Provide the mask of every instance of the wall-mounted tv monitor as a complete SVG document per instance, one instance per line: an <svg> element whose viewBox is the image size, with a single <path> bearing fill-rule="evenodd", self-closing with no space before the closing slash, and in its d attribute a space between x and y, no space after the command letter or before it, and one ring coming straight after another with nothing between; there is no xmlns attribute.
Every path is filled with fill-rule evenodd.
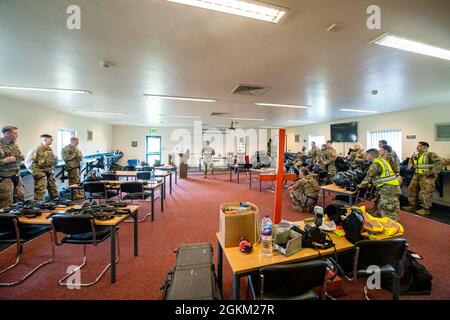
<svg viewBox="0 0 450 320"><path fill-rule="evenodd" d="M357 122L350 122L348 123L342 123L334 124L330 125L331 133L331 140L334 142L355 142L358 140L357 129Z"/></svg>

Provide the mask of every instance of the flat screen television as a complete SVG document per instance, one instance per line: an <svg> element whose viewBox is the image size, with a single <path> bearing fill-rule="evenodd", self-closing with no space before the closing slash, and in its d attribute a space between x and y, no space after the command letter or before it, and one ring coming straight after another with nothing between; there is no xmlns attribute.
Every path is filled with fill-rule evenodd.
<svg viewBox="0 0 450 320"><path fill-rule="evenodd" d="M348 123L342 123L334 124L330 125L331 133L331 140L334 142L355 142L358 140L357 129L357 122L350 122Z"/></svg>

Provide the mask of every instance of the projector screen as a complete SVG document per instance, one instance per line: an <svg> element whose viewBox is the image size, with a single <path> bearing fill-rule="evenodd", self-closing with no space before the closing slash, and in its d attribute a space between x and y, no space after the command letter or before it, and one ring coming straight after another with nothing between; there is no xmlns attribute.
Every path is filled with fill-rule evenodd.
<svg viewBox="0 0 450 320"><path fill-rule="evenodd" d="M355 142L358 140L357 129L357 122L350 122L348 123L344 123L334 124L330 125L331 135L331 140L334 142Z"/></svg>

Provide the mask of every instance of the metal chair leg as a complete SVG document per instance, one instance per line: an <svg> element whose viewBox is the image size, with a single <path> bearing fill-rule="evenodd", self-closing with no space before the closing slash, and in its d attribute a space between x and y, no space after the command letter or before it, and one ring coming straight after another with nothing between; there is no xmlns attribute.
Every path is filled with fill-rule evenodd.
<svg viewBox="0 0 450 320"><path fill-rule="evenodd" d="M12 286L20 283L27 279L30 276L39 269L44 266L54 261L55 257L55 254L53 238L53 231L50 232L51 236L51 245L52 253L51 258L38 265L29 272L15 281L11 282L0 283L0 287ZM13 268L19 264L23 246L21 243L16 246L17 250L16 255L16 259L14 263L8 267L0 271L0 275L7 271Z"/></svg>
<svg viewBox="0 0 450 320"><path fill-rule="evenodd" d="M84 245L83 248L83 260L82 264L78 266L70 273L61 279L58 282L60 286L82 287L86 287L91 286L95 284L100 281L102 277L105 273L111 266L111 263L107 264L106 266L97 277L94 281L86 283L81 282L79 283L69 283L63 281L65 280L74 274L79 270L84 267L87 263L86 250L86 245ZM117 258L115 262L116 262L117 264L120 259L120 247L119 232L116 232L117 242Z"/></svg>

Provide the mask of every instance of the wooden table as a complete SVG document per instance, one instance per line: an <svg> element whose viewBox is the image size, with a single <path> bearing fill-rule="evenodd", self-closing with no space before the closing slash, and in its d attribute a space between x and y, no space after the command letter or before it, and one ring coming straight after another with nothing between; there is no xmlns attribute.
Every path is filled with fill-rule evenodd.
<svg viewBox="0 0 450 320"><path fill-rule="evenodd" d="M155 190L159 188L161 192L161 212L165 211L164 210L164 198L163 196L165 192L164 189L164 182L149 183L144 184L144 191L146 190L151 192L151 220L154 221L154 212L155 193L154 195ZM113 180L101 180L100 182L105 183L108 189L119 189L121 183L125 183L129 181ZM74 190L83 190L83 186L77 185L70 185L69 187L71 195L71 199L73 200ZM140 182L144 183L147 181L142 181Z"/></svg>
<svg viewBox="0 0 450 320"><path fill-rule="evenodd" d="M290 256L285 256L273 249L273 256L270 258L262 257L261 252L261 244L254 245L252 252L249 254L243 254L238 247L231 247L225 248L222 246L220 233L215 233L218 240L218 253L217 257L218 275L218 283L220 290L222 290L223 280L223 253L227 259L233 274L233 300L238 300L240 297L240 279L245 276L253 272L257 271L263 267L272 265L308 261L321 257L333 255L335 251L333 248L324 250L320 250L320 256L317 250L310 248L304 248ZM330 231L329 234L335 245L336 253L352 250L355 246L343 237L340 237ZM393 238L384 234L377 236L377 240ZM299 225L301 229L304 229L304 221L293 222ZM393 237L401 236L403 234L397 234Z"/></svg>
<svg viewBox="0 0 450 320"><path fill-rule="evenodd" d="M262 181L275 181L276 179L277 174L276 173L276 169L272 168L263 168L259 169L249 169L250 175L249 187L251 190L252 186L252 173L257 175L257 176L259 180L259 191L262 192ZM283 180L288 181L293 181L297 179L297 175L294 173L285 172L284 174L283 172Z"/></svg>
<svg viewBox="0 0 450 320"><path fill-rule="evenodd" d="M154 168L158 170L174 172L175 174L175 184L177 184L177 180L178 170L176 166L172 165L166 165L162 166L158 166Z"/></svg>
<svg viewBox="0 0 450 320"><path fill-rule="evenodd" d="M325 208L325 192L328 192L337 194L341 195L345 195L349 197L349 206L351 206L355 203L353 203L353 197L358 193L355 191L350 191L336 185L335 183L319 187L322 191L322 207Z"/></svg>
<svg viewBox="0 0 450 320"><path fill-rule="evenodd" d="M240 172L243 168L245 171L245 164L234 164L230 166L230 182L232 182L232 175L235 170L237 174L237 182L239 185L240 181Z"/></svg>
<svg viewBox="0 0 450 320"><path fill-rule="evenodd" d="M163 196L165 200L166 197L166 191L165 193L166 187L166 179L168 176L172 176L172 171L166 172L168 171L155 170L154 172L154 176L156 177L160 177L164 179L164 192ZM115 172L118 178L123 177L124 177L128 179L129 177L136 178L137 174L140 171L117 171ZM172 179L170 178L169 182L170 194L172 194Z"/></svg>
<svg viewBox="0 0 450 320"><path fill-rule="evenodd" d="M129 217L132 216L134 221L134 256L138 256L138 210L139 206L135 205L130 205L125 208L130 209L130 214L126 214L119 216L115 217L112 219L103 221L95 219L95 225L97 226L110 227L111 233L111 245L110 249L111 269L111 282L112 284L116 282L116 227ZM49 217L49 215L55 212L62 212L68 209L73 208L79 209L81 206L78 205L65 208L59 208L52 212L43 212L40 216L33 218L19 217L19 224L34 225L51 225L51 220Z"/></svg>

